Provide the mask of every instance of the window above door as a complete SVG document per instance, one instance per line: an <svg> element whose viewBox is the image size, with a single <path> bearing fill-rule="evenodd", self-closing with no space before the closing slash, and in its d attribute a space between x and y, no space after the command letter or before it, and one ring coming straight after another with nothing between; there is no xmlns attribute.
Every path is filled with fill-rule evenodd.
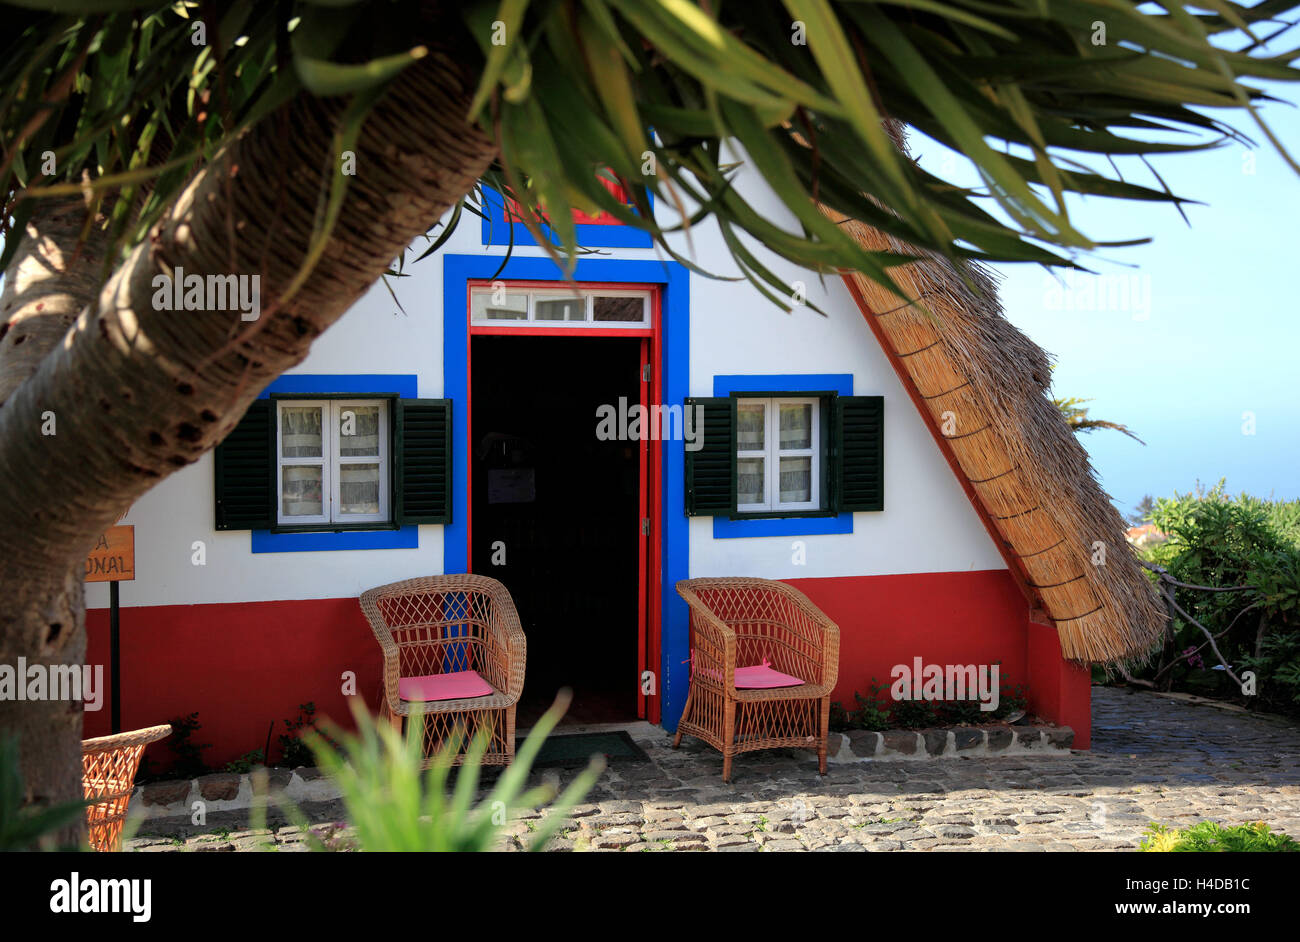
<svg viewBox="0 0 1300 942"><path fill-rule="evenodd" d="M552 287L543 288L516 286L504 281L470 288L470 322L476 326L536 328L541 327L555 328L646 329L651 325L651 294L650 290Z"/></svg>

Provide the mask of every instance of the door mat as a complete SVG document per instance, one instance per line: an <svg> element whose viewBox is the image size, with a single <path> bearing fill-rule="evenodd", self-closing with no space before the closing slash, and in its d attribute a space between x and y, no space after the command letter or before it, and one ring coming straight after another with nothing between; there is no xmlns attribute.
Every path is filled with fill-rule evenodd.
<svg viewBox="0 0 1300 942"><path fill-rule="evenodd" d="M534 768L584 768L592 755L604 755L607 763L626 762L647 763L651 760L624 730L607 732L551 735L544 743L533 765ZM517 748L522 745L522 738L517 743Z"/></svg>

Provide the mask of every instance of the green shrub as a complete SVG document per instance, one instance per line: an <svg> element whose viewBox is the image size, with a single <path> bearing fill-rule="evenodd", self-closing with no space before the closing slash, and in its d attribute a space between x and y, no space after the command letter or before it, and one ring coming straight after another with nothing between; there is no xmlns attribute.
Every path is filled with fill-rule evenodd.
<svg viewBox="0 0 1300 942"><path fill-rule="evenodd" d="M1300 844L1286 834L1272 832L1267 824L1261 822L1225 827L1211 821L1205 821L1184 830L1178 830L1154 823L1147 827L1148 836L1142 840L1139 850L1149 852L1300 852Z"/></svg>
<svg viewBox="0 0 1300 942"><path fill-rule="evenodd" d="M1171 539L1146 551L1145 558L1166 568L1172 577L1187 584L1220 588L1247 586L1245 591L1217 592L1177 589L1177 602L1216 636L1219 649L1236 674L1249 670L1255 673L1255 696L1244 699L1287 712L1300 713L1300 501L1267 501L1247 495L1228 496L1221 480L1214 488L1157 500L1150 519ZM1242 699L1244 694L1218 666L1208 645L1197 655L1166 671L1165 686L1206 695ZM1181 616L1173 621L1174 640L1165 657L1202 646L1206 634ZM1159 666L1153 663L1137 676L1153 677Z"/></svg>

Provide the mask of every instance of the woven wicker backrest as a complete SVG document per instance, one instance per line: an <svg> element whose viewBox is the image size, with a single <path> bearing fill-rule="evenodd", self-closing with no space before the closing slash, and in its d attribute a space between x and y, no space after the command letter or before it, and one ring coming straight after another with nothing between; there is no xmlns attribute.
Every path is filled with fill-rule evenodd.
<svg viewBox="0 0 1300 942"><path fill-rule="evenodd" d="M758 664L766 657L775 669L802 677L818 676L822 660L822 640L821 629L808 610L806 599L793 588L776 581L741 578L690 580L693 591L712 613L736 632L736 665Z"/></svg>
<svg viewBox="0 0 1300 942"><path fill-rule="evenodd" d="M470 670L486 673L487 635L497 615L492 586L482 577L464 575L410 580L365 593L362 599L363 610L372 605L377 617L370 620L377 636L387 632L399 649L401 676L416 676Z"/></svg>

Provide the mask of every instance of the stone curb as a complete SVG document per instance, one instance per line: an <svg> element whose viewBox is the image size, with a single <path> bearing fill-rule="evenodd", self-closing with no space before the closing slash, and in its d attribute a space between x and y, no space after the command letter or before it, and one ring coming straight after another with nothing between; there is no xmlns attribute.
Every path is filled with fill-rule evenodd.
<svg viewBox="0 0 1300 942"><path fill-rule="evenodd" d="M1031 754L1069 752L1075 735L1071 727L996 726L920 730L854 731L828 734L828 759L836 763ZM205 813L248 810L253 804L252 774L217 772L193 779L155 782L135 788L128 811L131 817L145 820L193 816L196 802L202 802ZM336 787L315 768L267 769L270 794L281 795L296 804L337 800L342 796Z"/></svg>
<svg viewBox="0 0 1300 942"><path fill-rule="evenodd" d="M840 733L830 733L828 739L828 758L835 763L889 760L912 760L1070 752L1075 734L1071 727L1003 726L988 727L962 727L921 730L892 730L881 732L856 730Z"/></svg>
<svg viewBox="0 0 1300 942"><path fill-rule="evenodd" d="M133 818L148 820L193 815L196 802L202 802L205 813L245 810L253 806L254 800L251 774L217 772L193 779L155 782L136 787L130 800L129 815ZM339 790L315 768L304 767L291 770L277 768L266 771L271 796L283 796L296 804L335 800L341 796Z"/></svg>

